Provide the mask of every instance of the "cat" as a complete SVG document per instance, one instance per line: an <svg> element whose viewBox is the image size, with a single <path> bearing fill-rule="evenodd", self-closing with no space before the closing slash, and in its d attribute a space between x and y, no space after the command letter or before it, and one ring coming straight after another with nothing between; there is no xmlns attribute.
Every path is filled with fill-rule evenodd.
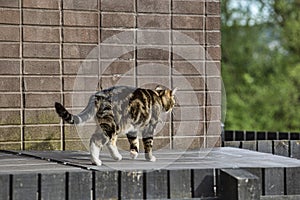
<svg viewBox="0 0 300 200"><path fill-rule="evenodd" d="M175 93L177 89L171 90L158 87L154 90L150 89L137 88L126 86L115 86L110 88L99 91L90 97L88 104L85 109L76 115L69 113L60 103L55 102L56 111L61 118L68 123L73 124L80 124L85 122L94 117L96 124L96 129L90 140L90 153L92 163L101 166L102 162L99 157L102 146L106 145L113 159L118 161L122 159L122 157L116 145L118 135L122 134L126 134L130 145L130 155L132 159L136 159L139 151L139 145L138 134L141 133L145 154L145 159L153 162L157 160L152 153L154 131L159 121L159 115L163 112L171 112L175 104Z"/></svg>

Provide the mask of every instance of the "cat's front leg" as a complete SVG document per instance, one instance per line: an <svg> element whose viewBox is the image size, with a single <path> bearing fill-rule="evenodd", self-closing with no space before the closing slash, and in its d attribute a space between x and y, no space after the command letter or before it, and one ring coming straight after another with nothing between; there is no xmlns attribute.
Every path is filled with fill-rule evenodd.
<svg viewBox="0 0 300 200"><path fill-rule="evenodd" d="M111 139L110 140L107 144L108 149L113 159L114 159L118 161L122 160L122 156L119 152L116 144L117 139L117 135L115 134L113 134Z"/></svg>
<svg viewBox="0 0 300 200"><path fill-rule="evenodd" d="M157 157L153 156L152 152L153 142L153 137L149 137L141 139L143 140L143 141L145 152L145 156L146 160L153 162L157 161L156 160L156 158Z"/></svg>
<svg viewBox="0 0 300 200"><path fill-rule="evenodd" d="M135 132L131 132L127 134L127 138L130 144L130 156L132 159L136 159L138 157L139 147L139 140L137 136L137 133Z"/></svg>
<svg viewBox="0 0 300 200"><path fill-rule="evenodd" d="M109 140L109 138L102 133L101 132L97 132L93 134L90 140L90 151L91 159L92 163L98 165L96 166L101 166L102 164L102 162L99 157L100 157L100 153L101 149Z"/></svg>

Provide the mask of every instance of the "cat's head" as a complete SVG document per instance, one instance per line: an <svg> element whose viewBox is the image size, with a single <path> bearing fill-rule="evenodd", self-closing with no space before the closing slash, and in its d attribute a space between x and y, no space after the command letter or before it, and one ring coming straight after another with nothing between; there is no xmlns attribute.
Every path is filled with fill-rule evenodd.
<svg viewBox="0 0 300 200"><path fill-rule="evenodd" d="M165 112L168 112L172 110L176 103L175 98L175 94L177 90L177 88L173 89L174 90L166 89L161 88L163 87L157 86L155 90L156 90L159 95L159 96L161 99L163 108Z"/></svg>

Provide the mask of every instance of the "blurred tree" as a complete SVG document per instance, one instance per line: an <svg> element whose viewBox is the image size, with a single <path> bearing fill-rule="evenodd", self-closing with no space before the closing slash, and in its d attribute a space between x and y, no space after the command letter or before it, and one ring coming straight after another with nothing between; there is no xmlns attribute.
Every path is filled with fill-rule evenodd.
<svg viewBox="0 0 300 200"><path fill-rule="evenodd" d="M300 64L299 59L300 51L300 20L299 16L300 4L300 0L253 0L249 1L229 0L222 0L222 70L223 78L227 95L227 111L225 129L232 129L264 130L275 131L300 131Z"/></svg>

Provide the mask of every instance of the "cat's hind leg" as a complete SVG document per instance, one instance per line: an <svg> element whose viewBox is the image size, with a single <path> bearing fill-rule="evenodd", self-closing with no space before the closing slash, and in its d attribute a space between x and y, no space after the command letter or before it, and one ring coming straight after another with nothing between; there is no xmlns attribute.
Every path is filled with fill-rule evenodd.
<svg viewBox="0 0 300 200"><path fill-rule="evenodd" d="M102 162L99 157L100 157L100 153L103 146L108 143L109 139L107 136L106 136L101 132L95 132L92 136L90 140L90 151L91 159L92 163L98 165L96 166L101 166L102 164Z"/></svg>
<svg viewBox="0 0 300 200"><path fill-rule="evenodd" d="M157 157L153 156L152 152L153 142L153 137L143 137L143 139L142 139L145 151L145 156L146 160L153 162L157 161L156 160L156 158Z"/></svg>
<svg viewBox="0 0 300 200"><path fill-rule="evenodd" d="M116 144L117 138L117 134L113 134L111 137L110 141L107 144L108 149L113 159L117 160L118 161L122 160L122 156L119 152Z"/></svg>
<svg viewBox="0 0 300 200"><path fill-rule="evenodd" d="M130 132L127 134L127 138L130 144L130 156L132 159L136 159L138 155L139 149L139 140L137 136L137 133L135 132Z"/></svg>

